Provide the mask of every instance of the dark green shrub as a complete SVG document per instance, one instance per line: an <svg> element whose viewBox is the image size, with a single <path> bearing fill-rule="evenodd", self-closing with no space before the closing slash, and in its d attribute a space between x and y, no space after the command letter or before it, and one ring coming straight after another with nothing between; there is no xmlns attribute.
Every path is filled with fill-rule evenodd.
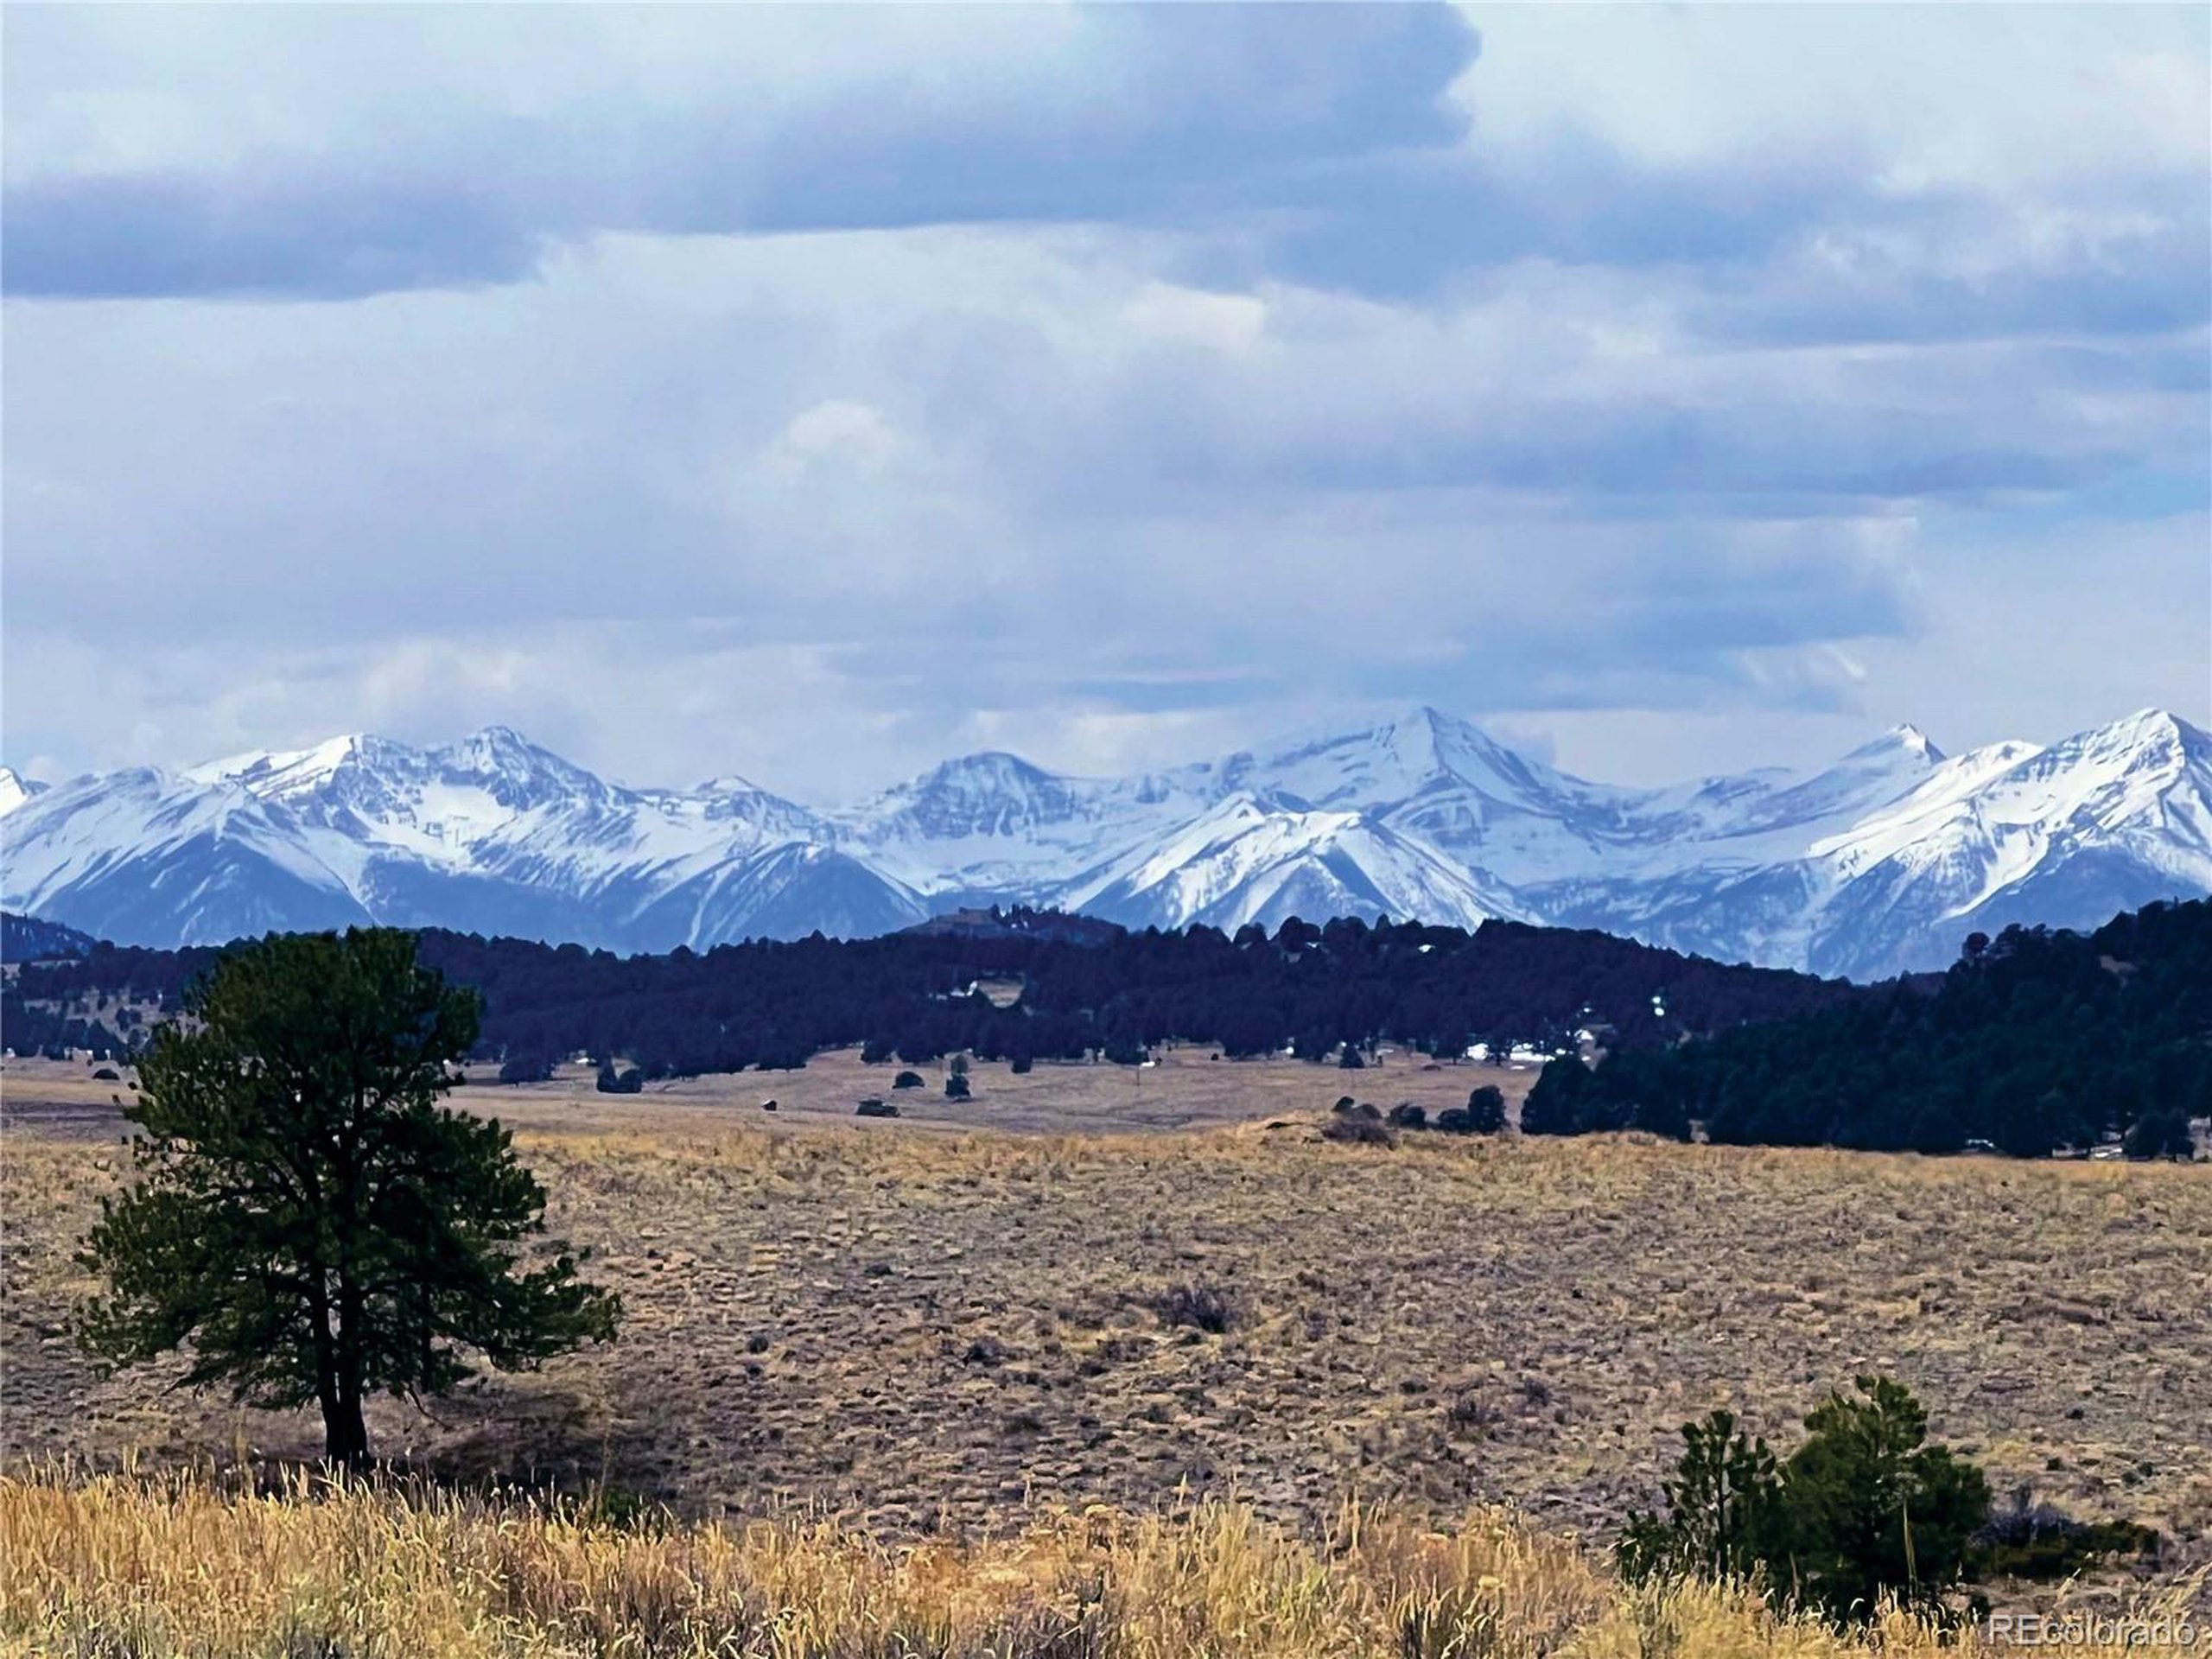
<svg viewBox="0 0 2212 1659"><path fill-rule="evenodd" d="M894 1090L916 1089L924 1086L924 1080L920 1075L910 1070L904 1070L898 1072L893 1079L893 1087Z"/></svg>
<svg viewBox="0 0 2212 1659"><path fill-rule="evenodd" d="M1839 1623L1866 1620L1886 1600L1941 1620L1952 1618L1946 1599L1965 1574L1975 1538L1988 1520L1991 1494L1982 1471L1945 1447L1926 1444L1926 1414L1907 1389L1891 1379L1857 1378L1858 1398L1836 1392L1805 1419L1808 1439L1779 1465L1763 1442L1745 1438L1725 1411L1683 1428L1685 1448L1673 1480L1664 1484L1666 1514L1630 1516L1618 1552L1624 1575L1633 1580L1672 1576L1740 1577L1757 1572L1777 1591Z"/></svg>
<svg viewBox="0 0 2212 1659"><path fill-rule="evenodd" d="M2071 1577L2108 1556L2140 1556L2154 1553L2161 1542L2156 1531L2126 1521L2081 1522L2050 1504L2033 1503L2029 1488L2018 1488L2008 1507L1994 1512L1974 1539L1970 1553L1971 1575L1977 1578L2007 1577L2046 1580Z"/></svg>
<svg viewBox="0 0 2212 1659"><path fill-rule="evenodd" d="M1809 1436L1783 1468L1793 1564L1801 1597L1837 1620L1868 1618L1885 1595L1923 1611L1941 1613L1943 1597L1962 1577L1971 1541L1988 1517L1992 1496L1981 1470L1943 1446L1926 1445L1926 1413L1903 1383L1863 1376L1856 1380L1858 1400L1836 1392L1805 1420Z"/></svg>
<svg viewBox="0 0 2212 1659"><path fill-rule="evenodd" d="M1321 1129L1321 1138L1325 1141L1344 1145L1395 1147L1396 1138L1373 1112L1372 1107L1332 1117Z"/></svg>
<svg viewBox="0 0 2212 1659"><path fill-rule="evenodd" d="M2124 1155L2133 1161L2168 1158L2190 1160L2195 1154L2194 1141L2187 1115L2177 1109L2151 1109L2139 1116L2128 1129L2123 1141Z"/></svg>
<svg viewBox="0 0 2212 1659"><path fill-rule="evenodd" d="M1213 1287L1187 1282L1173 1286L1152 1297L1149 1306L1165 1326L1190 1327L1216 1335L1225 1333L1238 1322L1242 1312L1232 1297Z"/></svg>
<svg viewBox="0 0 2212 1659"><path fill-rule="evenodd" d="M1487 1135L1501 1134L1506 1127L1505 1103L1503 1092L1496 1085L1484 1084L1471 1090L1467 1102L1468 1128L1471 1132Z"/></svg>
<svg viewBox="0 0 2212 1659"><path fill-rule="evenodd" d="M1586 1098L1593 1092L1591 1086L1592 1073L1580 1061L1570 1058L1543 1065L1521 1109L1522 1133L1530 1135L1567 1135L1585 1131L1581 1118Z"/></svg>
<svg viewBox="0 0 2212 1659"><path fill-rule="evenodd" d="M1618 1550L1622 1572L1634 1582L1657 1577L1745 1578L1788 1555L1789 1536L1779 1465L1764 1441L1739 1433L1732 1413L1718 1409L1702 1422L1686 1423L1681 1430L1685 1445L1674 1479L1662 1483L1665 1515L1630 1514Z"/></svg>

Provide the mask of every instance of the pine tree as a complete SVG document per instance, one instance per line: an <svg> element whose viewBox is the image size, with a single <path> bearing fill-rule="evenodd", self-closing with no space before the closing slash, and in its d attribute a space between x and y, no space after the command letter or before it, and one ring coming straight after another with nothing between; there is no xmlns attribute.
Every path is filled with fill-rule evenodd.
<svg viewBox="0 0 2212 1659"><path fill-rule="evenodd" d="M1924 1612L1940 1613L1944 1595L1961 1577L1973 1537L1988 1517L1991 1491L1981 1471L1945 1446L1926 1443L1927 1412L1901 1383L1870 1376L1856 1379L1859 1398L1834 1394L1804 1420L1809 1437L1783 1466L1783 1491L1789 1511L1793 1573L1803 1598L1840 1620L1870 1618L1885 1595Z"/></svg>
<svg viewBox="0 0 2212 1659"><path fill-rule="evenodd" d="M1568 1135L1582 1130L1581 1115L1587 1099L1594 1092L1592 1074L1580 1060L1569 1058L1544 1066L1522 1106L1521 1128L1529 1135Z"/></svg>
<svg viewBox="0 0 2212 1659"><path fill-rule="evenodd" d="M479 1028L479 998L416 963L414 936L394 930L351 930L345 935L273 936L228 951L185 999L189 1020L162 1025L139 1063L140 1089L125 1109L137 1127L135 1185L105 1205L78 1260L107 1284L79 1320L80 1340L111 1367L189 1351L180 1386L226 1386L235 1402L273 1408L320 1406L331 1462L359 1468L369 1457L362 1405L372 1391L420 1400L451 1389L477 1356L499 1370L528 1369L584 1341L612 1339L619 1304L578 1278L576 1259L556 1242L535 1267L524 1255L543 1230L543 1190L515 1157L507 1130L440 1103Z"/></svg>

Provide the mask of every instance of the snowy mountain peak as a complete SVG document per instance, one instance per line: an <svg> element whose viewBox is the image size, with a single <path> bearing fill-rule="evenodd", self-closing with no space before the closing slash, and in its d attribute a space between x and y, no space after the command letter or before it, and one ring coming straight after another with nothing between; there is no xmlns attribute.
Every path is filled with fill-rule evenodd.
<svg viewBox="0 0 2212 1659"><path fill-rule="evenodd" d="M1948 758L1915 726L1900 725L1853 750L1827 768L1781 791L1782 798L1828 798L1831 808L1870 809L1902 795L1947 764Z"/></svg>
<svg viewBox="0 0 2212 1659"><path fill-rule="evenodd" d="M924 775L918 782L922 788L943 788L1024 790L1047 787L1062 781L1058 776L1008 751L982 751L946 760Z"/></svg>
<svg viewBox="0 0 2212 1659"><path fill-rule="evenodd" d="M2049 746L2000 742L1947 757L1916 727L1897 726L1822 769L1752 771L1653 791L1587 784L1523 755L1478 728L1426 705L1141 777L1070 778L999 750L957 757L853 807L817 814L730 774L690 791L620 789L501 725L428 750L361 733L233 757L180 774L139 767L41 791L0 768L0 902L130 943L216 942L245 932L378 919L651 950L753 937L890 931L952 905L1000 901L1078 909L1137 926L1386 913L1468 925L1496 914L1614 931L1709 955L1868 976L1949 961L1965 931L2020 920L2082 926L2155 898L2212 891L2212 736L2164 710L2146 709Z"/></svg>
<svg viewBox="0 0 2212 1659"><path fill-rule="evenodd" d="M1519 754L1468 722L1424 705L1351 730L1300 733L1226 757L1211 769L1223 791L1249 790L1311 807L1374 807L1399 803L1439 787L1465 786L1492 800L1554 814L1573 810L1562 798L1578 791L1575 783Z"/></svg>
<svg viewBox="0 0 2212 1659"><path fill-rule="evenodd" d="M358 763L364 748L377 746L397 747L362 733L336 735L301 749L286 751L248 751L189 768L185 775L204 782L236 781L262 795L280 795L321 785L349 763Z"/></svg>
<svg viewBox="0 0 2212 1659"><path fill-rule="evenodd" d="M608 786L593 774L525 738L508 726L493 724L445 747L429 751L427 758L441 771L449 775L474 777L486 781L504 804L523 806L550 792L597 798L608 793Z"/></svg>
<svg viewBox="0 0 2212 1659"><path fill-rule="evenodd" d="M0 817L4 817L46 790L47 785L23 778L13 767L0 766Z"/></svg>
<svg viewBox="0 0 2212 1659"><path fill-rule="evenodd" d="M1084 797L1074 781L1046 771L1014 754L1001 751L986 751L955 758L887 792L862 811L896 839L953 842L978 837L1012 838L1084 815Z"/></svg>
<svg viewBox="0 0 2212 1659"><path fill-rule="evenodd" d="M1855 756L1886 750L1900 752L1931 765L1939 764L1948 758L1918 727L1906 721L1892 727L1872 742L1854 752Z"/></svg>
<svg viewBox="0 0 2212 1659"><path fill-rule="evenodd" d="M2090 730L2053 747L2077 747L2083 753L2129 753L2164 756L2201 754L2212 746L2212 735L2164 709L2146 707L2110 724Z"/></svg>

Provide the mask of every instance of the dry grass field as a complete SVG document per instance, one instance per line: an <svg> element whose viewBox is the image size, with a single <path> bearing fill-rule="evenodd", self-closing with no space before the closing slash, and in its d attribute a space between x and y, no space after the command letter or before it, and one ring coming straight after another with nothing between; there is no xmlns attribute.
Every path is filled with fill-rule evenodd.
<svg viewBox="0 0 2212 1659"><path fill-rule="evenodd" d="M379 1450L427 1474L617 1488L698 1519L825 1518L880 1539L1006 1540L1043 1514L1103 1504L1139 1517L1184 1503L1220 1503L1292 1540L1323 1537L1350 1497L1424 1526L1503 1503L1549 1535L1602 1534L1629 1503L1650 1501L1681 1421L1725 1402L1785 1443L1822 1392L1870 1368L1901 1376L1933 1408L1936 1432L1985 1464L2000 1492L2019 1484L2082 1516L2134 1518L2168 1534L2177 1571L2212 1549L2212 1169L1676 1147L1623 1139L1482 1142L1408 1135L1395 1149L1330 1146L1315 1131L1335 1095L1457 1104L1475 1083L1528 1075L1396 1060L1364 1073L1215 1062L1185 1049L1156 1069L977 1066L974 1103L909 1090L898 1122L854 1119L858 1094L886 1091L891 1071L833 1055L798 1073L709 1079L634 1097L600 1096L574 1078L529 1090L468 1089L461 1103L503 1116L551 1192L555 1230L596 1252L591 1271L626 1299L621 1341L467 1391L427 1419L389 1402L373 1421ZM318 1447L316 1424L153 1391L145 1377L95 1378L62 1329L81 1282L68 1251L122 1167L105 1086L10 1062L6 1076L4 1314L0 1314L0 1455L11 1465L306 1457ZM1161 1299L1182 1286L1218 1294L1233 1313L1221 1332L1175 1322Z"/></svg>
<svg viewBox="0 0 2212 1659"><path fill-rule="evenodd" d="M1287 1114L1306 1118L1344 1093L1386 1106L1408 1100L1434 1110L1464 1103L1471 1087L1496 1084L1517 1104L1536 1077L1534 1067L1437 1065L1417 1054L1388 1053L1381 1065L1353 1072L1293 1062L1216 1062L1208 1048L1176 1046L1150 1067L1042 1063L1033 1072L1016 1076L1002 1063L975 1066L975 1098L963 1103L944 1098L945 1064L861 1065L854 1050L817 1056L803 1071L724 1074L655 1083L637 1097L599 1094L591 1068L570 1065L549 1084L507 1087L480 1080L456 1090L452 1104L518 1126L578 1131L722 1132L734 1126L844 1126L871 1133L891 1132L889 1120L857 1120L853 1109L863 1096L879 1096L899 1106L899 1127L1058 1135L1151 1132L1236 1124ZM88 1065L10 1058L0 1072L0 1096L16 1130L36 1136L110 1136L118 1132L117 1083L94 1081ZM922 1088L893 1091L893 1077L907 1069L925 1079Z"/></svg>
<svg viewBox="0 0 2212 1659"><path fill-rule="evenodd" d="M1747 1588L1698 1585L1624 1591L1585 1548L1497 1513L1477 1513L1434 1529L1387 1513L1347 1508L1319 1535L1295 1536L1238 1507L1205 1504L1166 1516L1040 1513L1007 1539L901 1546L817 1523L612 1527L575 1510L423 1491L311 1490L302 1480L259 1496L191 1481L0 1479L0 1653L93 1658L178 1654L359 1659L1830 1659L1878 1653L1901 1659L2006 1652L1969 1627L1954 1642L1894 1613L1852 1635L1774 1612ZM2195 1633L2184 1584L2133 1599L2120 1611L2133 1625L2099 1628L2062 1603L2058 1638L2036 1646L2086 1656L2142 1651L2126 1636Z"/></svg>

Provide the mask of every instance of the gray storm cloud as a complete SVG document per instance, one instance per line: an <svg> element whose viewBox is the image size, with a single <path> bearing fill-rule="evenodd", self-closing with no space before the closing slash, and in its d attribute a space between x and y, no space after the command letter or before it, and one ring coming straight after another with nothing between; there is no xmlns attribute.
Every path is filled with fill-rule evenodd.
<svg viewBox="0 0 2212 1659"><path fill-rule="evenodd" d="M10 11L6 27L6 758L52 769L202 756L366 725L420 738L503 720L618 774L683 780L737 767L816 795L850 792L970 741L1023 742L1064 766L1147 764L1332 710L1415 697L1559 738L1592 772L1744 760L1728 724L1810 755L1848 726L1909 717L1951 734L2082 727L2145 702L2207 714L2208 105L2201 16L2023 10L1994 35L1915 13L1918 58L1885 75L1853 20L1807 15L1858 70L1819 72L1770 19L1462 16L1445 7L880 11L563 11L526 30L494 10ZM2063 673L2034 634L2082 641Z"/></svg>

